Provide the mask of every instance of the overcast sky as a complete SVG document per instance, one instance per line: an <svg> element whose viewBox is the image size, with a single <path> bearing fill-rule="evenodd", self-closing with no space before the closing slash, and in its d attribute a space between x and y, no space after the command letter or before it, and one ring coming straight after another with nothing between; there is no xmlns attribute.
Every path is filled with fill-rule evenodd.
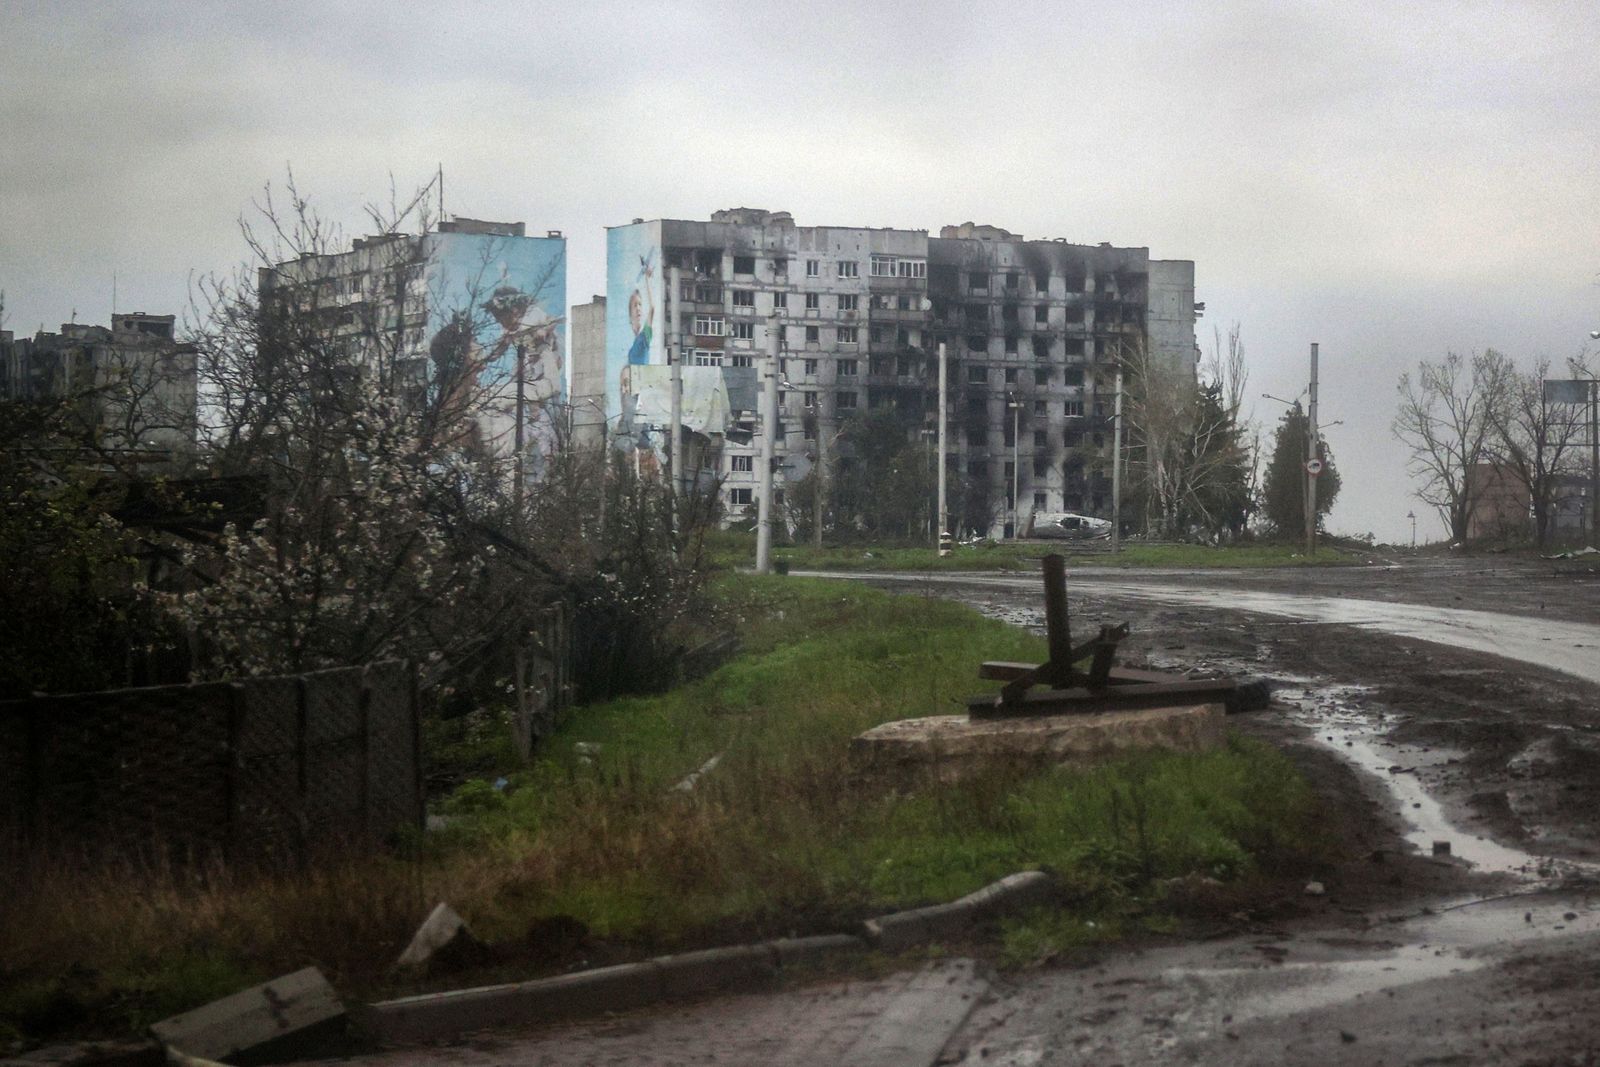
<svg viewBox="0 0 1600 1067"><path fill-rule="evenodd" d="M1397 375L1420 360L1495 346L1522 361L1575 354L1600 324L1600 3L1150 3L769 4L265 3L0 3L0 280L11 330L108 321L115 272L121 310L182 312L191 272L224 271L245 257L236 220L288 164L316 203L358 231L360 204L444 169L448 211L567 232L571 302L604 290L603 227L641 217L698 217L739 204L792 211L798 223L928 228L973 219L1034 236L1150 247L1153 257L1195 260L1205 347L1214 328L1240 322L1251 367L1251 392L1293 397L1305 386L1308 343L1321 342L1323 412L1345 485L1330 526L1396 540L1409 536L1406 455L1389 434ZM1257 399L1256 416L1268 432L1278 406ZM1443 528L1423 514L1423 537Z"/></svg>

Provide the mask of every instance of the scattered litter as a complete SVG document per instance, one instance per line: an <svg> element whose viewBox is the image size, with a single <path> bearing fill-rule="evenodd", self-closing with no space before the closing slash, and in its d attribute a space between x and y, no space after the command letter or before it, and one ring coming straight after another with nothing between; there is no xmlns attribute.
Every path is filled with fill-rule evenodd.
<svg viewBox="0 0 1600 1067"><path fill-rule="evenodd" d="M419 927L405 950L395 963L399 967L424 967L435 961L452 961L481 954L483 947L471 934L464 920L446 903L440 902Z"/></svg>
<svg viewBox="0 0 1600 1067"><path fill-rule="evenodd" d="M696 770L674 785L672 790L680 792L692 792L698 780L711 771L719 764L723 753L718 753L710 758Z"/></svg>
<svg viewBox="0 0 1600 1067"><path fill-rule="evenodd" d="M1310 896L1323 896L1326 892L1326 887L1321 881L1311 881L1305 886L1304 893Z"/></svg>

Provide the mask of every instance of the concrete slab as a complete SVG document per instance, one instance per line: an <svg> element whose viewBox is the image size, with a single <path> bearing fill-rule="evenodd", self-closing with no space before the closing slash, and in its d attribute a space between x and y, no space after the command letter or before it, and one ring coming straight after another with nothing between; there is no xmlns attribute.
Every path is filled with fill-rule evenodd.
<svg viewBox="0 0 1600 1067"><path fill-rule="evenodd" d="M241 1057L273 1059L280 1054L289 1054L296 1039L312 1040L342 1020L346 1011L334 990L317 968L306 968L151 1025L151 1034L164 1045L200 1059L222 1061Z"/></svg>
<svg viewBox="0 0 1600 1067"><path fill-rule="evenodd" d="M853 765L866 772L888 772L930 768L944 778L956 778L988 763L1034 760L1058 764L1086 762L1130 749L1159 748L1181 751L1199 751L1222 745L1226 732L1224 707L1218 702L1191 705L1032 718L973 720L964 715L940 716L896 721L880 725L854 738L849 752Z"/></svg>

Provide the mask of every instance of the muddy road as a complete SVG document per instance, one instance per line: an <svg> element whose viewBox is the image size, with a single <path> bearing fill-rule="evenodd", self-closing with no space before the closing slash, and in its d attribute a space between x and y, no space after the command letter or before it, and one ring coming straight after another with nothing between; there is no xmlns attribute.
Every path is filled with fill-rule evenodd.
<svg viewBox="0 0 1600 1067"><path fill-rule="evenodd" d="M1162 669L1266 676L1278 684L1274 710L1233 722L1290 750L1330 802L1332 817L1373 845L1372 862L1329 873L1323 892L1265 915L1244 915L1217 940L1110 957L1099 966L1043 969L1004 976L946 1051L949 1063L1600 1063L1600 641L1600 580L1543 563L1437 561L1422 565L1314 572L1134 572L1095 568L1068 573L1072 617L1086 626L1127 620L1133 628L1123 661ZM1038 576L857 576L901 592L958 599L1000 619L1043 630Z"/></svg>

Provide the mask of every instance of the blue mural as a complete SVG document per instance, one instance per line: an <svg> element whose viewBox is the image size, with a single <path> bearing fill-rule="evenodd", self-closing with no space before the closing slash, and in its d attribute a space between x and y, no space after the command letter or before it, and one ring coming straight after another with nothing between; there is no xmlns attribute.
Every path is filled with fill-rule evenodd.
<svg viewBox="0 0 1600 1067"><path fill-rule="evenodd" d="M428 349L431 382L448 393L435 398L463 412L462 442L495 455L509 456L514 450L518 413L518 380L521 384L521 415L527 470L536 478L556 441L559 411L566 398L564 362L566 289L565 239L436 232L427 238Z"/></svg>
<svg viewBox="0 0 1600 1067"><path fill-rule="evenodd" d="M639 386L631 381L630 366L665 364L666 300L660 222L650 222L609 228L607 234L606 381L608 414L621 416L624 424L630 420L632 400Z"/></svg>

